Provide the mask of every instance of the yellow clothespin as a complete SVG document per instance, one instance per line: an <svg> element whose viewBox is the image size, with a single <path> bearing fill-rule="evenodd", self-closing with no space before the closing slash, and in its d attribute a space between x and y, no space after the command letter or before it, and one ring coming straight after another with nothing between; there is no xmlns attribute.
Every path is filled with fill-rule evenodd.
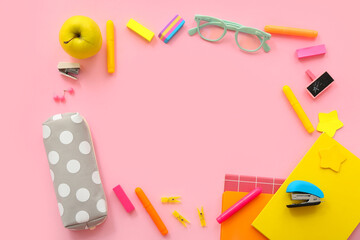
<svg viewBox="0 0 360 240"><path fill-rule="evenodd" d="M187 227L186 223L191 223L187 220L176 211L174 211L173 214L176 218L177 219L186 227Z"/></svg>
<svg viewBox="0 0 360 240"><path fill-rule="evenodd" d="M204 216L203 207L201 207L201 210L197 209L198 211L199 216L202 228L203 227L207 226L206 225L205 217Z"/></svg>
<svg viewBox="0 0 360 240"><path fill-rule="evenodd" d="M162 197L161 200L162 203L179 203L182 201L176 200L180 198L180 196L176 197Z"/></svg>

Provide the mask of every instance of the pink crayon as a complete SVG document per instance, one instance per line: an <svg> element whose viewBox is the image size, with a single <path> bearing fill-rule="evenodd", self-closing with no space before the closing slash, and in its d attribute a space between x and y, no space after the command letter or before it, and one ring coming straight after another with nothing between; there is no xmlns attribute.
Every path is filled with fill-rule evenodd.
<svg viewBox="0 0 360 240"><path fill-rule="evenodd" d="M298 58L301 59L307 57L315 56L324 54L326 53L326 49L324 44L320 45L305 48L297 49L296 52Z"/></svg>
<svg viewBox="0 0 360 240"><path fill-rule="evenodd" d="M258 187L257 187L246 195L236 203L224 212L216 219L219 222L217 223L221 223L223 222L229 218L238 211L250 202L259 195L262 191L262 189Z"/></svg>
<svg viewBox="0 0 360 240"><path fill-rule="evenodd" d="M113 190L120 201L125 209L128 213L132 212L135 208L129 199L120 185L117 185L117 186L113 188Z"/></svg>

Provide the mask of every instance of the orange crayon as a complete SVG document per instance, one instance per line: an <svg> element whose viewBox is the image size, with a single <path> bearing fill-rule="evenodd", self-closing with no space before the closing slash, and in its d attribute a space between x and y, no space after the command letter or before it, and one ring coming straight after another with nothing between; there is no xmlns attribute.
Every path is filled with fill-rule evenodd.
<svg viewBox="0 0 360 240"><path fill-rule="evenodd" d="M304 29L288 27L276 26L272 25L268 25L264 27L265 32L267 32L273 34L279 34L286 35L299 36L312 38L316 38L318 34L318 32L314 30Z"/></svg>
<svg viewBox="0 0 360 240"><path fill-rule="evenodd" d="M137 195L145 209L148 213L157 227L161 233L161 234L165 236L168 232L168 231L165 225L156 211L147 197L141 188L140 189L139 187L135 189L136 196Z"/></svg>

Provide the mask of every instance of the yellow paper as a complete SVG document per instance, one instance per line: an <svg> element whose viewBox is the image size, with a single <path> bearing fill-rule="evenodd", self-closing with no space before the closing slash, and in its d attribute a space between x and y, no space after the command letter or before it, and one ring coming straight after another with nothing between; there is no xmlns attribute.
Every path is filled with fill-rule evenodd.
<svg viewBox="0 0 360 240"><path fill-rule="evenodd" d="M256 229L272 240L317 240L321 239L332 240L344 240L349 237L360 221L360 159L358 158L333 139L326 134L322 134L298 165L293 171L270 201L252 224ZM324 195L321 205L295 208L287 208L286 205L293 203L290 198L290 194L285 192L287 187L293 180L302 180L310 182L316 185L323 191ZM346 156L346 160L341 165L341 171L337 172L330 169L325 169L320 167L320 157L319 150L332 147L336 146L340 154Z"/></svg>

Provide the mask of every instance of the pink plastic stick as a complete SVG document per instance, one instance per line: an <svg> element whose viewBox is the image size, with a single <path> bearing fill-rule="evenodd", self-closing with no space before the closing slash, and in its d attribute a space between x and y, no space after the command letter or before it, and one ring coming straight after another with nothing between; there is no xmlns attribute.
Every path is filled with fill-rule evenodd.
<svg viewBox="0 0 360 240"><path fill-rule="evenodd" d="M307 70L306 73L310 78L313 82L316 78L316 76L309 70Z"/></svg>
<svg viewBox="0 0 360 240"><path fill-rule="evenodd" d="M113 188L113 190L120 201L125 209L128 213L132 212L135 208L127 196L124 191L121 187L122 186L118 185L117 186Z"/></svg>
<svg viewBox="0 0 360 240"><path fill-rule="evenodd" d="M258 187L257 187L246 195L236 203L224 212L216 219L219 222L217 223L221 223L223 222L229 218L238 211L242 208L259 195L262 191L262 189Z"/></svg>
<svg viewBox="0 0 360 240"><path fill-rule="evenodd" d="M320 45L319 45L306 48L297 49L296 52L298 58L301 59L307 57L315 56L319 55L324 54L326 53L326 49L324 44Z"/></svg>

